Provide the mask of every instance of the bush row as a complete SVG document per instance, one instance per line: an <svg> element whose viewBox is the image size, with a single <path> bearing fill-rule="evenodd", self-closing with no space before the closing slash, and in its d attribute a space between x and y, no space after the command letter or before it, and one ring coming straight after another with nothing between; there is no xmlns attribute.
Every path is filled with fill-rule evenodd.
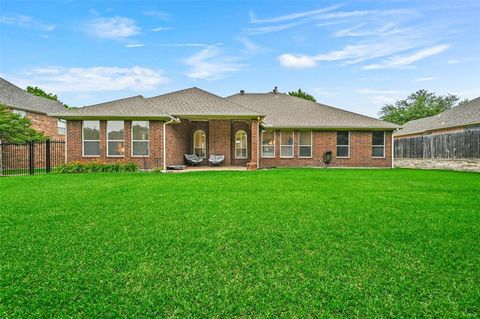
<svg viewBox="0 0 480 319"><path fill-rule="evenodd" d="M137 164L130 162L108 163L95 161L93 162L88 162L84 163L80 162L72 162L64 164L56 168L56 173L82 173L105 172L135 172L139 170Z"/></svg>

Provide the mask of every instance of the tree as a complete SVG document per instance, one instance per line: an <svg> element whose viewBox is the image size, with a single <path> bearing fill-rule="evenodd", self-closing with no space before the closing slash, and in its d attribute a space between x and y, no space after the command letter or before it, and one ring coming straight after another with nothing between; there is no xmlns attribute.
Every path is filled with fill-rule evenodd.
<svg viewBox="0 0 480 319"><path fill-rule="evenodd" d="M432 116L458 105L459 97L455 95L449 94L445 96L439 95L422 89L410 95L404 100L400 100L392 104L388 104L384 105L379 113L381 119L390 122L402 125L409 121ZM460 103L467 102L465 100Z"/></svg>
<svg viewBox="0 0 480 319"><path fill-rule="evenodd" d="M31 123L29 119L25 118L18 114L12 112L4 105L0 104L0 141L20 143L24 142L41 140L45 140L47 138L41 133L36 131L31 127Z"/></svg>
<svg viewBox="0 0 480 319"><path fill-rule="evenodd" d="M42 89L36 86L35 87L29 86L27 86L26 90L27 92L32 94L38 96L52 100L57 101L63 104L67 109L71 107L69 106L58 99L57 95L55 95L51 93L47 93Z"/></svg>
<svg viewBox="0 0 480 319"><path fill-rule="evenodd" d="M298 89L298 91L294 91L288 92L288 95L293 96L295 96L304 99L309 100L315 102L316 102L316 100L313 96L306 92L301 90L302 89Z"/></svg>

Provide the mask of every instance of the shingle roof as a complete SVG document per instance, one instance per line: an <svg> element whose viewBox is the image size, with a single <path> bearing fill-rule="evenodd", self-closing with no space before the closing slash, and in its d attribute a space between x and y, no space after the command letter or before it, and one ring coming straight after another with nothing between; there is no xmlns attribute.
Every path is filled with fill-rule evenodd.
<svg viewBox="0 0 480 319"><path fill-rule="evenodd" d="M93 118L170 118L170 116L166 114L158 107L151 103L141 95L125 98L103 103L78 108L74 108L51 114L50 115L68 119Z"/></svg>
<svg viewBox="0 0 480 319"><path fill-rule="evenodd" d="M264 121L265 127L284 128L335 128L339 129L343 128L362 129L385 129L394 130L400 126L390 123L355 113L288 95L281 93L245 93L243 94L234 94L226 99L255 110L266 115Z"/></svg>
<svg viewBox="0 0 480 319"><path fill-rule="evenodd" d="M224 116L235 117L253 117L262 116L262 113L244 106L239 105L233 102L221 97L195 87L186 89L153 97L146 99L151 103L159 107L167 113L176 116L184 117L207 116L216 116L220 117Z"/></svg>
<svg viewBox="0 0 480 319"><path fill-rule="evenodd" d="M473 124L480 123L480 97L457 106L431 117L410 121L404 124L402 129L395 133L395 136L399 136L419 133L423 133L435 130L468 125Z"/></svg>
<svg viewBox="0 0 480 319"><path fill-rule="evenodd" d="M0 104L3 104L13 108L32 112L45 114L53 112L59 112L65 110L65 107L60 102L37 96L31 94L11 83L0 77Z"/></svg>

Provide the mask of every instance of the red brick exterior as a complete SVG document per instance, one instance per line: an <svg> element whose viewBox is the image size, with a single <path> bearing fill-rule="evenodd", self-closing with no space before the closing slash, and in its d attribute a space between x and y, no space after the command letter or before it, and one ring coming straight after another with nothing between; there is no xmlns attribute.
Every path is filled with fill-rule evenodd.
<svg viewBox="0 0 480 319"><path fill-rule="evenodd" d="M275 158L261 158L260 134L257 120L226 120L192 121L182 118L180 124L166 124L166 165L180 165L185 164L184 154L193 154L193 134L197 129L201 129L205 132L207 141L207 157L212 154L220 154L225 155L224 165L247 166L254 169L259 163L258 168L298 166L302 167L319 167L326 166L323 161L323 156L326 151L332 151L332 158L331 167L392 167L391 131L385 133L385 158L372 158L372 131L350 131L350 158L336 158L336 131L312 131L312 158L298 158L298 143L299 135L298 131L294 131L294 158L280 158L280 131L276 131L275 141ZM67 143L68 153L67 161L90 161L94 160L109 161L134 161L142 168L150 169L163 166L162 156L163 152L162 144L163 140L163 121L150 121L150 154L147 158L131 157L131 121L125 121L125 157L106 157L106 121L100 121L100 157L82 157L82 121L68 121L68 139ZM238 130L246 130L248 138L248 154L247 159L235 159L235 135ZM207 158L201 165L208 165Z"/></svg>
<svg viewBox="0 0 480 319"><path fill-rule="evenodd" d="M32 125L31 127L37 131L41 132L51 139L56 140L65 140L65 135L58 134L58 119L53 117L48 116L44 114L37 113L25 111L26 115L25 117L31 121Z"/></svg>
<svg viewBox="0 0 480 319"><path fill-rule="evenodd" d="M135 162L141 169L150 169L163 167L162 152L163 154L163 122L154 120L150 121L150 147L149 156L144 157L132 156L131 145L131 121L126 121L124 126L125 154L123 157L107 157L106 125L106 121L100 121L100 155L95 157L84 157L82 154L82 120L72 120L67 122L67 162L78 161L82 162L97 161L119 162L130 161Z"/></svg>
<svg viewBox="0 0 480 319"><path fill-rule="evenodd" d="M298 158L298 140L299 136L298 131L294 131L294 158L280 158L280 131L275 131L275 158L260 158L260 168L277 167L294 167L292 166L305 167L309 166L316 167L323 167L327 165L323 162L323 156L325 152L332 151L332 161L329 166L332 167L392 167L391 132L385 132L385 158L372 158L372 131L350 131L350 158L336 158L336 131L312 131L312 158Z"/></svg>

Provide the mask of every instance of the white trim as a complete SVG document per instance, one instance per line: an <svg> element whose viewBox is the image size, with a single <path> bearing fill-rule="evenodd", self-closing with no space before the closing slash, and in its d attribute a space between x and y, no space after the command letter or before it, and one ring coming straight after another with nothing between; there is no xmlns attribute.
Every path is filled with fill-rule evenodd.
<svg viewBox="0 0 480 319"><path fill-rule="evenodd" d="M100 149L101 131L101 125L100 120L82 120L82 129L81 127L82 133L82 157L93 158L101 157L100 156ZM92 122L98 122L99 135L99 139L97 140L85 140L84 137L84 122L87 122L85 121ZM98 155L85 155L84 150L84 143L86 142L98 142L99 144L99 151Z"/></svg>
<svg viewBox="0 0 480 319"><path fill-rule="evenodd" d="M260 168L260 117L257 121L257 135L256 133L257 141L257 150L256 154L257 160L257 168Z"/></svg>
<svg viewBox="0 0 480 319"><path fill-rule="evenodd" d="M193 138L192 149L193 154L197 154L195 152L196 149L204 149L205 151L205 155L204 157L200 156L200 157L205 158L207 157L207 136L205 130L201 129L196 129L193 134ZM195 134L198 132L202 132L205 138L205 146L203 147L195 147Z"/></svg>
<svg viewBox="0 0 480 319"><path fill-rule="evenodd" d="M113 120L107 120L106 123L106 149L107 157L114 157L118 158L125 157L125 121ZM110 122L122 122L123 124L123 139L121 140L110 140L108 136L109 131L108 130L108 123ZM123 144L123 154L121 155L110 155L109 152L109 142L122 142Z"/></svg>
<svg viewBox="0 0 480 319"><path fill-rule="evenodd" d="M338 138L338 132L340 131L336 131L336 158L347 159L351 158L350 157L350 152L351 136L350 131L347 131L346 132L348 132L348 145L339 145L337 144ZM348 156L338 156L337 152L338 150L338 146L343 147L347 146L348 148ZM345 131L342 131L341 132L345 132Z"/></svg>
<svg viewBox="0 0 480 319"><path fill-rule="evenodd" d="M131 157L138 158L142 158L149 157L150 155L150 121L146 120L142 121L141 121L134 120L130 121L130 129L131 137L130 141L131 153ZM134 140L133 137L133 123L135 122L146 122L148 125L148 139L146 140ZM134 148L133 146L134 142L147 142L147 154L145 155L134 155L133 152Z"/></svg>
<svg viewBox="0 0 480 319"><path fill-rule="evenodd" d="M269 130L267 131L271 131L273 134L273 145L266 145L264 146L269 147L273 146L273 156L265 156L264 153L263 136L264 134L267 130L264 130L264 131L261 132L261 157L264 158L275 158L276 156L276 131L274 130Z"/></svg>
<svg viewBox="0 0 480 319"><path fill-rule="evenodd" d="M64 159L64 163L66 163L69 161L67 160L68 154L68 122L69 121L65 120L66 124L66 128L65 135L64 140L65 138L64 151L65 154ZM82 136L83 134L83 124L82 126ZM83 142L82 140L82 144L83 146Z"/></svg>
<svg viewBox="0 0 480 319"><path fill-rule="evenodd" d="M295 143L294 139L295 135L295 131L291 130L287 130L289 131L280 131L280 158L294 158L295 153L294 149ZM286 133L284 132L291 132L293 145L287 144L282 144L282 133ZM291 156L283 156L282 153L282 148L284 147L291 147Z"/></svg>
<svg viewBox="0 0 480 319"><path fill-rule="evenodd" d="M374 131L372 131L372 150L371 148L372 154L372 158L385 158L386 142L386 138L385 131L383 131L383 145L373 145L373 137ZM376 147L383 147L383 156L373 156L373 148Z"/></svg>
<svg viewBox="0 0 480 319"><path fill-rule="evenodd" d="M248 159L248 135L246 131L242 129L235 131L234 140L234 145L235 159ZM237 155L237 135L239 132L243 132L245 134L246 138L245 156L239 157ZM240 148L238 149L242 149L244 148Z"/></svg>
<svg viewBox="0 0 480 319"><path fill-rule="evenodd" d="M394 168L394 139L393 132L391 132L391 167Z"/></svg>
<svg viewBox="0 0 480 319"><path fill-rule="evenodd" d="M310 130L310 145L304 145L300 144L300 136L301 132L308 132L306 131L297 131L298 133L298 158L312 158L313 156L313 132L314 131ZM305 146L310 147L310 156L301 156L300 153L300 147L307 147Z"/></svg>

